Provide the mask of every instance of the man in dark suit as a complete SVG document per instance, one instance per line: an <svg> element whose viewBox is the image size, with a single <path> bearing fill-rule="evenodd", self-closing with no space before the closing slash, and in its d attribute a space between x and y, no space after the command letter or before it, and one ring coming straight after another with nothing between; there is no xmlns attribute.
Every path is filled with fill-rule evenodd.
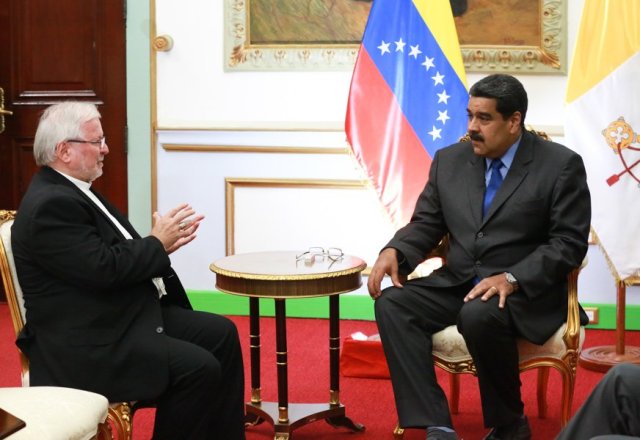
<svg viewBox="0 0 640 440"><path fill-rule="evenodd" d="M189 205L183 204L162 215L154 212L154 224L149 237L140 237L125 217L99 194L91 189L91 183L102 174L103 162L109 151L100 122L100 115L93 103L65 102L49 107L41 117L34 140L34 154L40 169L33 179L20 205L12 230L12 243L18 277L24 294L27 322L16 343L30 360L30 385L53 385L84 389L105 395L111 401L152 401L157 405L153 439L244 439L244 381L241 349L235 325L225 317L192 310L185 292L170 263L169 254L192 241L202 219Z"/></svg>
<svg viewBox="0 0 640 440"><path fill-rule="evenodd" d="M560 433L556 440L574 440L578 439L603 440L640 440L640 365L628 363L623 363L615 366L609 370L589 395L587 399L567 425Z"/></svg>
<svg viewBox="0 0 640 440"><path fill-rule="evenodd" d="M368 289L375 302L376 317L390 371L401 427L427 427L428 439L456 439L445 394L437 383L431 353L433 334L456 322L477 367L485 427L492 428L485 439L529 439L531 434L521 398L516 338L520 337L541 345L560 327L566 317L567 297L566 275L580 264L586 252L590 221L590 199L583 162L579 156L562 145L546 141L523 128L528 103L526 91L518 80L508 75L491 75L477 82L471 89L467 112L469 141L459 143L438 151L431 166L428 183L420 196L410 223L400 229L381 252L369 276ZM450 243L445 265L428 276L404 282L406 278L446 234ZM391 275L392 286L381 292L381 282L385 274ZM582 310L581 321L586 324L587 318Z"/></svg>

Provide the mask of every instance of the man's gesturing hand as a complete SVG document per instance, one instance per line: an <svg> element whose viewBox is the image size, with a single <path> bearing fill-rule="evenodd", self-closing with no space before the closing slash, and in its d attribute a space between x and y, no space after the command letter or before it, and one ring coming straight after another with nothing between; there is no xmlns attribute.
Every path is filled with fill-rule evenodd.
<svg viewBox="0 0 640 440"><path fill-rule="evenodd" d="M169 254L192 241L196 237L195 233L204 217L203 215L196 215L195 210L188 204L184 203L172 209L164 215L160 215L157 211L153 213L154 224L150 235L154 236L160 240L166 250Z"/></svg>

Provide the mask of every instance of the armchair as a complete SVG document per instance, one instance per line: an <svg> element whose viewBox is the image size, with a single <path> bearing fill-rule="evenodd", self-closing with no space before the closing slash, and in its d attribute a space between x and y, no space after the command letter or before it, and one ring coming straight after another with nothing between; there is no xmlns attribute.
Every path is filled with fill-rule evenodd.
<svg viewBox="0 0 640 440"><path fill-rule="evenodd" d="M554 368L561 374L562 383L560 425L565 426L569 421L574 390L578 358L584 341L585 331L580 325L579 307L577 289L578 275L586 263L586 258L581 266L570 272L567 279L568 287L568 302L567 321L542 345L537 345L520 338L518 342L520 372L536 368L538 372L537 395L539 418L545 418L547 413L546 395L550 367ZM462 336L455 325L452 325L433 335L433 356L435 365L450 373L449 380L450 384L449 403L452 414L457 414L459 409L459 374L463 373L476 375L476 368ZM446 236L438 247L428 257L444 259L449 241ZM398 424L394 430L394 439L399 440L404 437L404 429Z"/></svg>
<svg viewBox="0 0 640 440"><path fill-rule="evenodd" d="M16 336L20 333L26 321L26 315L22 291L19 284L11 247L11 226L15 218L15 211L0 210L0 269ZM132 440L132 402L110 402L108 408L108 423L100 424L98 438L102 440L114 438L114 429L116 438L122 440ZM21 365L22 387L29 387L29 367L28 360L23 353L19 352ZM73 416L68 418L73 421Z"/></svg>

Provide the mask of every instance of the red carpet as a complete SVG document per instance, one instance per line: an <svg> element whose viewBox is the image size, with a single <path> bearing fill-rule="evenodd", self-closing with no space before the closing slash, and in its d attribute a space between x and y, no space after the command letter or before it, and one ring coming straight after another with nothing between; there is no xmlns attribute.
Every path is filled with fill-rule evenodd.
<svg viewBox="0 0 640 440"><path fill-rule="evenodd" d="M382 380L340 377L340 400L346 407L347 417L366 426L366 431L359 434L350 433L345 430L333 428L323 421L318 421L295 430L295 440L326 439L372 440L392 439L392 430L397 422L391 389L390 380ZM328 347L328 321L319 319L288 319L287 324L288 335L289 387L289 402L327 402L329 398ZM535 396L536 375L535 371L522 374L525 409L532 426L533 440L552 440L559 430L559 397L561 384L559 374L552 370L549 386L549 416L545 419L538 418ZM476 379L464 374L461 384L460 414L453 417L456 430L466 440L480 439L487 432L483 427ZM6 304L0 304L0 386L19 386L19 365L18 356L13 344L13 329ZM262 344L262 396L264 401L277 401L274 323L272 318L264 318L261 322ZM602 375L579 367L574 402L574 411L581 404ZM148 440L152 434L153 410L141 410L134 416L134 440ZM248 317L231 317L237 325L242 336L247 382L247 401L249 396ZM375 323L367 321L341 321L342 338L356 331L372 334L377 332ZM592 346L614 344L616 334L612 331L588 330L585 347ZM270 425L265 423L247 430L247 440L262 440L273 439L273 432ZM628 331L626 339L627 345L640 345L640 332ZM423 430L408 430L404 438L410 440L426 438ZM438 369L439 377L444 389L448 391L447 375Z"/></svg>

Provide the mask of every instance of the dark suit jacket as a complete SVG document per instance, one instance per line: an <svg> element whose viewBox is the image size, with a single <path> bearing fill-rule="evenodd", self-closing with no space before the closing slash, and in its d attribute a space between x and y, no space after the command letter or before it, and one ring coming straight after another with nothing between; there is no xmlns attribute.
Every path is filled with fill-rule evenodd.
<svg viewBox="0 0 640 440"><path fill-rule="evenodd" d="M160 241L153 237L140 238L127 219L105 200L98 196L110 212L135 239L127 240L100 209L68 179L48 167L43 167L34 177L22 201L12 228L12 244L19 281L24 293L27 323L17 342L30 361L30 381L32 385L56 385L90 390L104 395L111 401L151 399L158 396L168 385L168 359L164 340L160 301L152 277L164 277L168 294L162 301L190 308L185 292Z"/></svg>
<svg viewBox="0 0 640 440"><path fill-rule="evenodd" d="M566 275L574 268L580 265L587 251L591 212L590 199L583 162L580 156L560 144L547 141L529 132L525 132L511 166L486 217L482 219L482 209L485 186L485 159L474 154L470 142L462 142L441 150L436 154L430 170L429 180L417 203L411 222L397 232L387 246L395 248L405 257L404 272L411 272L448 232L451 239L445 267L416 282L428 286L450 287L467 283L475 277L482 278L507 271L512 273L519 282L521 289L507 299L508 309L520 334L532 342L544 343L566 319L567 298ZM580 317L584 325L588 321L583 310Z"/></svg>

